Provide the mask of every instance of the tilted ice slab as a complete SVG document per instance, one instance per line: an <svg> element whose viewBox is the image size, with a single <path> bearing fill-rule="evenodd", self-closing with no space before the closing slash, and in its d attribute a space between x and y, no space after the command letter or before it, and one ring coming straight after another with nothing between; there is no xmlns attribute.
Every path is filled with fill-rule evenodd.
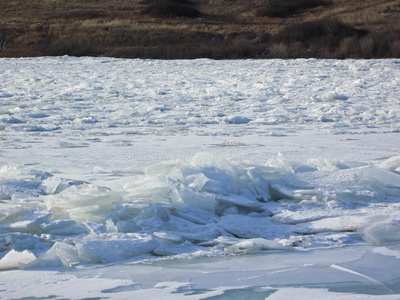
<svg viewBox="0 0 400 300"><path fill-rule="evenodd" d="M21 168L4 166L1 170L0 187L3 195L0 224L2 244L0 266L4 268L55 265L72 267L81 264L94 264L148 259L158 257L197 257L234 254L268 250L303 251L310 249L328 248L359 244L391 245L400 242L400 175L396 172L398 160L393 157L377 165L354 167L338 164L330 171L320 171L326 164L325 160L319 167L313 159L311 165L284 163L282 158L272 159L265 165L236 165L220 160L204 161L195 156L192 163L167 162L154 165L131 177L123 177L108 188L94 184L60 179L51 174Z"/></svg>

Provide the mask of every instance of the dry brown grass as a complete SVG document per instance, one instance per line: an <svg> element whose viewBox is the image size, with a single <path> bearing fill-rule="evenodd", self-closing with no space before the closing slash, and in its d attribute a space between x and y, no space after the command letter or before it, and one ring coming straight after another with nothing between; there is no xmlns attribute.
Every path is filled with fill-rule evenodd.
<svg viewBox="0 0 400 300"><path fill-rule="evenodd" d="M166 58L184 58L207 57L213 58L294 57L399 57L400 33L400 2L396 0L332 0L332 6L320 6L300 11L287 18L258 17L256 12L268 4L268 0L194 0L202 14L201 18L165 17L153 17L141 12L147 7L144 0L29 0L10 0L0 2L0 29L6 36L6 47L0 56L5 57L56 55L99 55L123 57ZM327 19L334 19L360 30L366 30L370 33L364 37L351 36L345 37L334 47L327 48L316 42L306 44L299 41L284 41L276 39L286 27L307 22L321 22Z"/></svg>

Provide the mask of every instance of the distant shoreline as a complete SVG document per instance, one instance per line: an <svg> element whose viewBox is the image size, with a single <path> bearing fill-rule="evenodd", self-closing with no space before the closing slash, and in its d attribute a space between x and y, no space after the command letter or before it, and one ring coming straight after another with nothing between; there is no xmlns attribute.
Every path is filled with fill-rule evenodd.
<svg viewBox="0 0 400 300"><path fill-rule="evenodd" d="M224 59L316 58L326 59L365 58L400 58L400 6L391 0L384 0L372 3L361 0L348 1L340 0L307 0L263 1L256 3L252 1L203 0L185 1L166 0L162 2L158 0L134 0L106 1L102 0L45 2L37 0L27 3L21 0L0 4L0 29L5 38L6 44L5 49L0 53L0 57L10 57L73 56L100 56L122 58L165 59L195 59L199 58Z"/></svg>

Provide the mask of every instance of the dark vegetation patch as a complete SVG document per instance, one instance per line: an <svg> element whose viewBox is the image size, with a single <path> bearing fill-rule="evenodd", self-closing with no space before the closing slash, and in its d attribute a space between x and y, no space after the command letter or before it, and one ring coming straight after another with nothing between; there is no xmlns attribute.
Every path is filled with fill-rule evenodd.
<svg viewBox="0 0 400 300"><path fill-rule="evenodd" d="M369 32L366 30L357 29L349 25L333 19L325 19L325 20L301 23L287 26L273 37L273 42L269 52L269 57L286 58L298 58L296 57L308 58L312 57L319 58L335 58L339 59L348 58L381 58L400 57L400 29L394 29L382 32Z"/></svg>
<svg viewBox="0 0 400 300"><path fill-rule="evenodd" d="M268 6L257 11L257 16L263 16L275 18L285 18L297 13L303 10L320 6L329 6L333 3L323 0L270 0Z"/></svg>
<svg viewBox="0 0 400 300"><path fill-rule="evenodd" d="M397 30L380 32L375 32L361 39L360 43L356 44L356 48L360 54L358 55L363 58L400 58L400 29Z"/></svg>
<svg viewBox="0 0 400 300"><path fill-rule="evenodd" d="M358 30L349 25L343 23L337 20L325 19L325 20L309 22L298 24L294 24L286 27L275 36L275 41L284 43L289 45L293 43L301 42L303 46L308 47L313 44L322 47L338 47L341 41L346 38L351 37L360 38L366 35L368 31L362 30Z"/></svg>
<svg viewBox="0 0 400 300"><path fill-rule="evenodd" d="M201 16L200 12L197 8L197 4L189 0L146 0L145 2L148 6L141 12L148 14L154 17L179 17L196 18Z"/></svg>

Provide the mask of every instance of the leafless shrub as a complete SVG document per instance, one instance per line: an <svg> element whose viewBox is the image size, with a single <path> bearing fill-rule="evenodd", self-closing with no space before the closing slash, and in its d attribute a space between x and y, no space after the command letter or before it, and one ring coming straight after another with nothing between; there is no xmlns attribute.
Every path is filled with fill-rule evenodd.
<svg viewBox="0 0 400 300"><path fill-rule="evenodd" d="M272 58L287 58L289 54L288 48L285 44L281 43L275 43L271 45L269 49L269 56Z"/></svg>
<svg viewBox="0 0 400 300"><path fill-rule="evenodd" d="M359 47L360 45L360 53L361 57L369 59L373 57L374 53L374 40L372 36L370 35L368 35L360 40Z"/></svg>
<svg viewBox="0 0 400 300"><path fill-rule="evenodd" d="M0 32L0 52L2 52L2 51L5 47L5 38L1 31Z"/></svg>
<svg viewBox="0 0 400 300"><path fill-rule="evenodd" d="M390 49L391 57L398 58L400 58L400 39L398 39L394 41L393 42L390 47Z"/></svg>

